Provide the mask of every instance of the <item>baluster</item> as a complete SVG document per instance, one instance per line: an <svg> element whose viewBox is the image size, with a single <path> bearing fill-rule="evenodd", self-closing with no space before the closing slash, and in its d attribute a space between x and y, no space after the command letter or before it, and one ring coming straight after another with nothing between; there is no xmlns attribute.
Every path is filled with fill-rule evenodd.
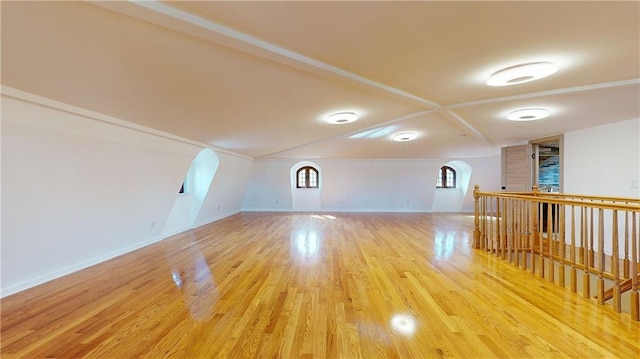
<svg viewBox="0 0 640 359"><path fill-rule="evenodd" d="M638 292L638 277L640 274L640 269L638 265L638 252L640 249L640 238L637 231L636 217L637 213L633 211L632 218L632 237L631 246L632 256L631 261L632 269L632 286L630 300L630 312L631 318L637 321L640 321L640 296Z"/></svg>
<svg viewBox="0 0 640 359"><path fill-rule="evenodd" d="M500 215L499 211L500 205L500 198L496 196L496 204L495 202L496 209L495 213L492 219L495 226L493 229L495 238L495 244L494 242L495 248L494 253L497 258L499 256L498 251L500 247Z"/></svg>
<svg viewBox="0 0 640 359"><path fill-rule="evenodd" d="M494 253L497 257L498 255L499 248L500 234L500 229L499 224L500 226L499 214L500 202L500 198L496 196L495 201L495 210L493 218L492 218L494 226L493 230L494 230L495 243L494 244Z"/></svg>
<svg viewBox="0 0 640 359"><path fill-rule="evenodd" d="M487 198L486 196L482 196L481 199L480 205L481 205L480 211L481 215L480 230L481 236L479 244L481 249L485 249L486 231L486 210L485 205Z"/></svg>
<svg viewBox="0 0 640 359"><path fill-rule="evenodd" d="M529 226L527 214L528 214L528 210L527 201L523 200L521 203L521 236L520 251L522 256L521 259L521 265L522 269L527 270L527 264L526 266L527 260L526 258L527 254L527 242Z"/></svg>
<svg viewBox="0 0 640 359"><path fill-rule="evenodd" d="M474 221L474 241L473 246L476 250L480 248L480 231L479 222L480 218L479 193L479 185L474 185L474 212L475 216Z"/></svg>
<svg viewBox="0 0 640 359"><path fill-rule="evenodd" d="M524 231L522 239L523 240L522 247L522 269L527 271L528 267L528 260L527 255L529 251L530 235L531 224L530 223L529 211L530 207L528 206L526 201L523 201L522 205L523 215L523 229Z"/></svg>
<svg viewBox="0 0 640 359"><path fill-rule="evenodd" d="M629 249L629 218L630 212L625 212L625 225L624 244L624 248L623 271L623 278L627 279L630 278L630 272Z"/></svg>
<svg viewBox="0 0 640 359"><path fill-rule="evenodd" d="M590 262L589 250L588 241L589 243L588 233L588 229L589 225L587 215L587 208L583 206L582 211L582 216L584 220L582 223L584 224L582 230L584 246L584 260L583 283L583 298L590 298L590 275L589 273L590 269L590 265L594 262Z"/></svg>
<svg viewBox="0 0 640 359"><path fill-rule="evenodd" d="M594 208L590 208L590 219L589 228L590 232L589 239L590 246L589 253L589 262L591 266L595 268L595 261L594 240Z"/></svg>
<svg viewBox="0 0 640 359"><path fill-rule="evenodd" d="M487 196L483 197L481 203L483 215L481 217L481 227L482 239L481 241L482 245L482 249L488 251L489 245L491 239L490 234L489 211L488 205L493 197Z"/></svg>
<svg viewBox="0 0 640 359"><path fill-rule="evenodd" d="M587 263L585 263L586 255L585 257L586 229L586 207L580 207L580 242L579 259L579 263L587 267Z"/></svg>
<svg viewBox="0 0 640 359"><path fill-rule="evenodd" d="M515 221L514 217L515 209L515 199L510 199L510 203L509 208L510 206L509 220L510 224L508 237L507 242L507 259L511 264L513 261L513 256L512 254L514 237L515 227Z"/></svg>
<svg viewBox="0 0 640 359"><path fill-rule="evenodd" d="M510 209L509 216L509 231L506 246L507 252L506 256L506 260L508 260L511 264L513 261L513 249L516 225L514 216L516 209L516 199L509 199L509 205Z"/></svg>
<svg viewBox="0 0 640 359"><path fill-rule="evenodd" d="M524 270L528 269L527 266L527 262L528 240L529 223L528 218L528 204L526 200L521 201L521 236L520 251L522 256L521 259L521 265Z"/></svg>
<svg viewBox="0 0 640 359"><path fill-rule="evenodd" d="M541 278L544 278L544 271L545 273L544 266L544 230L543 211L544 203L540 203L539 220L540 225L541 223L541 229L539 232L538 243L539 241L539 255L538 259L539 273L538 273Z"/></svg>
<svg viewBox="0 0 640 359"><path fill-rule="evenodd" d="M621 312L621 303L620 298L621 294L620 281L619 258L619 244L618 225L619 227L618 218L618 211L613 209L613 214L612 223L613 227L612 242L612 262L611 266L614 277L613 300L613 307L616 312Z"/></svg>
<svg viewBox="0 0 640 359"><path fill-rule="evenodd" d="M597 293L597 298L598 304L604 305L604 269L605 254L604 251L604 220L603 209L599 207L598 214L598 251L599 257L598 270Z"/></svg>
<svg viewBox="0 0 640 359"><path fill-rule="evenodd" d="M497 244L497 249L496 256L504 260L504 241L507 236L508 214L508 207L506 198L502 198L498 200L501 202L501 208L500 229L499 227L500 233L500 238Z"/></svg>
<svg viewBox="0 0 640 359"><path fill-rule="evenodd" d="M535 239L539 224L537 222L537 216L536 203L532 203L529 209L529 219L531 223L531 231L529 235L529 254L530 252L529 260L529 264L531 273L535 274Z"/></svg>
<svg viewBox="0 0 640 359"><path fill-rule="evenodd" d="M536 251L535 250L536 240L538 236L539 229L538 214L539 203L534 201L531 205L532 233L531 231L530 245L531 261L530 259L531 267L531 273L534 274L536 273L536 259L535 255ZM535 191L538 187L534 187L534 194L536 193Z"/></svg>
<svg viewBox="0 0 640 359"><path fill-rule="evenodd" d="M548 254L548 268L547 279L551 282L555 282L555 271L554 264L555 264L553 256L554 248L554 242L553 238L554 234L553 225L555 218L553 211L556 205L554 204L548 203L547 208L547 232Z"/></svg>
<svg viewBox="0 0 640 359"><path fill-rule="evenodd" d="M501 223L502 217L501 219L503 209L501 205L501 199L498 197L496 197L496 211L494 220L495 224L495 234L496 238L495 245L495 254L498 258L499 253L500 241L502 236L501 231Z"/></svg>
<svg viewBox="0 0 640 359"><path fill-rule="evenodd" d="M558 245L560 246L559 249L560 264L559 265L559 287L565 287L565 235L564 226L565 228L565 223L564 205L558 205L558 214L559 220L558 225L559 241Z"/></svg>
<svg viewBox="0 0 640 359"><path fill-rule="evenodd" d="M500 221L502 213L501 214L501 210L500 203L501 199L497 197L496 200L496 231L497 239L496 237L495 255L499 257L499 250L501 238L501 229L500 225L501 221Z"/></svg>
<svg viewBox="0 0 640 359"><path fill-rule="evenodd" d="M570 242L570 259L571 263L570 278L570 286L572 294L577 292L577 280L576 257L576 242L575 211L575 206L571 204L571 219Z"/></svg>
<svg viewBox="0 0 640 359"><path fill-rule="evenodd" d="M517 224L518 199L511 199L511 228L509 240L509 249L508 258L511 264L515 262L515 247L517 242L518 222Z"/></svg>
<svg viewBox="0 0 640 359"><path fill-rule="evenodd" d="M488 246L488 242L490 238L489 235L489 227L490 229L489 218L490 214L488 210L488 205L490 202L492 197L488 196L483 203L484 219L484 223L483 234L484 232L483 248L481 249L487 250Z"/></svg>
<svg viewBox="0 0 640 359"><path fill-rule="evenodd" d="M503 235L500 242L500 258L504 260L506 257L506 242L507 244L509 233L508 235L509 222L508 218L509 214L510 206L508 205L509 201L506 197L503 200L503 213L504 217L502 223L503 221L503 228L502 226Z"/></svg>
<svg viewBox="0 0 640 359"><path fill-rule="evenodd" d="M486 220L488 225L487 226L487 230L488 238L486 250L490 252L492 252L494 238L493 235L493 214L492 216L493 210L493 197L489 197L488 200L488 204L487 206L488 210Z"/></svg>
<svg viewBox="0 0 640 359"><path fill-rule="evenodd" d="M514 216L514 220L516 224L515 229L514 243L513 248L514 248L513 253L514 259L513 263L518 267L520 263L519 259L520 251L520 244L522 228L522 223L520 219L521 215L521 200L516 199L515 202L516 203Z"/></svg>
<svg viewBox="0 0 640 359"><path fill-rule="evenodd" d="M511 211L513 210L511 207L511 198L504 198L504 222L502 226L504 227L504 237L502 240L502 250L501 254L502 254L501 258L505 260L509 260L509 241L511 237Z"/></svg>

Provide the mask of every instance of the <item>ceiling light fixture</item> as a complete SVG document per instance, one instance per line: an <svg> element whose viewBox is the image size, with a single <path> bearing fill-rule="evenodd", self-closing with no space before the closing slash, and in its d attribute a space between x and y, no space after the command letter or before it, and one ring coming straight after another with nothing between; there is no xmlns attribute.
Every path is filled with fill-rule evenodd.
<svg viewBox="0 0 640 359"><path fill-rule="evenodd" d="M539 62L535 63L529 63L506 68L494 73L487 82L487 86L506 86L524 83L537 80L548 76L556 72L558 69L556 65L550 62Z"/></svg>
<svg viewBox="0 0 640 359"><path fill-rule="evenodd" d="M335 113L328 116L327 116L326 120L328 123L335 124L343 124L353 122L359 119L358 118L358 117L355 113L351 112L343 112L339 113Z"/></svg>
<svg viewBox="0 0 640 359"><path fill-rule="evenodd" d="M417 134L412 132L403 132L405 133L400 133L393 136L393 140L399 142L404 142L413 140L417 138Z"/></svg>
<svg viewBox="0 0 640 359"><path fill-rule="evenodd" d="M522 109L511 112L507 115L507 119L513 121L531 121L543 119L549 116L549 111L545 109L541 108L525 108L527 109Z"/></svg>

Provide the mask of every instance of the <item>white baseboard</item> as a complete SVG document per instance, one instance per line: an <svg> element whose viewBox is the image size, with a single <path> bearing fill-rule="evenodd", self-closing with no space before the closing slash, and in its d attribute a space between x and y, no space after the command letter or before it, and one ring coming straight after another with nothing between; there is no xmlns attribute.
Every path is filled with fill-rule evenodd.
<svg viewBox="0 0 640 359"><path fill-rule="evenodd" d="M4 287L1 288L0 293L0 298L2 298L44 283L64 276L97 264L116 257L141 248L157 242L164 238L161 236L157 236L148 240L110 252L106 254L85 260L75 264L69 265L51 272L36 276L27 280Z"/></svg>
<svg viewBox="0 0 640 359"><path fill-rule="evenodd" d="M236 210L234 211L224 212L216 215L216 216L194 223L193 227L191 228L194 229L214 222L231 216L237 214L241 212L240 210Z"/></svg>
<svg viewBox="0 0 640 359"><path fill-rule="evenodd" d="M241 212L295 212L292 208L272 207L244 207Z"/></svg>

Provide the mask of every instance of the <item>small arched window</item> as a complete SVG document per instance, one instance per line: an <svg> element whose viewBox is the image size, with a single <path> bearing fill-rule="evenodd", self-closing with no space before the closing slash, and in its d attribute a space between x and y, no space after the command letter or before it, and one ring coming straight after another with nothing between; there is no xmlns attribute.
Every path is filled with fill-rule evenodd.
<svg viewBox="0 0 640 359"><path fill-rule="evenodd" d="M437 180L436 187L439 188L456 188L456 171L452 168L448 166L444 166L440 168Z"/></svg>
<svg viewBox="0 0 640 359"><path fill-rule="evenodd" d="M313 167L309 166L301 167L297 172L296 177L296 188L319 188L319 177L317 169Z"/></svg>

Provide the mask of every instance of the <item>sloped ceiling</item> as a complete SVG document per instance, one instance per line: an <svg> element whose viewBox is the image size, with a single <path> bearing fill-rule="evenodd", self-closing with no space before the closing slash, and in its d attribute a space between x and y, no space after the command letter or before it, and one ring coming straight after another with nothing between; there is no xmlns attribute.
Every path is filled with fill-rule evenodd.
<svg viewBox="0 0 640 359"><path fill-rule="evenodd" d="M1 2L2 21L2 85L94 111L254 158L451 158L499 155L500 147L570 131L640 117L640 2L185 2ZM504 87L490 87L485 84L490 74L512 65L549 60L560 67L556 74L534 82ZM507 122L506 114L521 107L546 107L552 115L536 122ZM361 120L350 124L330 125L323 120L327 114L345 111L357 112ZM412 142L392 142L391 135L412 130L420 136Z"/></svg>

